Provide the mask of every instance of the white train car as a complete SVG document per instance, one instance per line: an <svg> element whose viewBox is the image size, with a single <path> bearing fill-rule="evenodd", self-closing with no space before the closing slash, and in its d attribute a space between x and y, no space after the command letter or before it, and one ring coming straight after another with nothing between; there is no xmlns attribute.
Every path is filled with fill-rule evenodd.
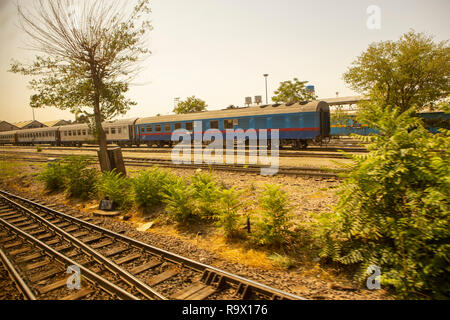
<svg viewBox="0 0 450 320"><path fill-rule="evenodd" d="M127 145L130 146L134 143L134 132L133 128L137 118L121 120L110 122L106 122L102 124L106 134L108 143L111 144L117 144L123 146ZM87 124L77 124L75 125L68 125L59 127L62 145L76 145L80 146L87 143L95 143L95 138L92 131Z"/></svg>
<svg viewBox="0 0 450 320"><path fill-rule="evenodd" d="M0 132L0 145L11 144L15 144L16 142L16 133L19 131L7 131L3 132Z"/></svg>
<svg viewBox="0 0 450 320"><path fill-rule="evenodd" d="M45 127L43 128L29 129L17 131L17 144L21 145L25 145L44 144L58 145L59 141L59 133L58 128L52 127Z"/></svg>
<svg viewBox="0 0 450 320"><path fill-rule="evenodd" d="M63 126L58 127L59 131L61 144L66 146L71 145L81 145L85 143L93 143L95 139L92 133L87 124L77 124L73 125L69 125Z"/></svg>

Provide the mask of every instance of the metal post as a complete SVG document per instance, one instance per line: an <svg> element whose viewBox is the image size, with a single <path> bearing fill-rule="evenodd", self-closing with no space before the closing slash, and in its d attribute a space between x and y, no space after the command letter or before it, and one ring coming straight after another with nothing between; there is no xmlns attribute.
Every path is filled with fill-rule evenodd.
<svg viewBox="0 0 450 320"><path fill-rule="evenodd" d="M268 97L267 84L267 80L268 74L264 74L265 80L266 97L266 104L268 104Z"/></svg>

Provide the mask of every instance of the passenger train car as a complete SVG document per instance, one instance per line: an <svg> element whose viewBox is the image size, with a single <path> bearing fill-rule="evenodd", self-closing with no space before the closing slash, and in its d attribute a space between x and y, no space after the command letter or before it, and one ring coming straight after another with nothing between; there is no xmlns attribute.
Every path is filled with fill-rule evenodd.
<svg viewBox="0 0 450 320"><path fill-rule="evenodd" d="M318 141L329 136L330 130L330 117L328 103L321 101L314 101L309 103L281 104L266 105L253 107L202 112L189 114L152 117L140 119L136 122L136 133L139 143L150 145L156 144L161 145L170 143L171 133L177 129L186 129L192 133L195 121L201 121L203 133L209 129L218 129L223 135L223 140L225 140L226 129L254 129L258 131L262 129L268 129L268 139L270 139L270 129L279 129L280 146L291 144L299 148L306 147L309 141Z"/></svg>
<svg viewBox="0 0 450 320"><path fill-rule="evenodd" d="M345 123L341 123L333 122L331 125L330 134L333 138L333 136L347 136L351 134L365 135L376 134L377 130L374 129L365 124L360 123L356 120L356 116L357 115L353 114L348 115L348 119ZM423 119L424 125L429 131L433 133L437 133L440 128L450 129L450 115L443 112L422 112L417 115Z"/></svg>
<svg viewBox="0 0 450 320"><path fill-rule="evenodd" d="M217 129L225 136L226 129L253 129L257 131L267 129L269 141L271 137L270 133L271 129L279 129L280 146L291 145L297 148L305 148L309 143L322 141L330 136L330 115L328 102L320 101L312 101L303 103L277 104L202 112L178 115L171 115L143 118L137 118L103 123L108 142L117 144L121 146L160 145L172 144L171 135L173 131L182 128L192 132L194 128L194 121L201 121L203 133L209 129ZM94 136L87 124L76 124L57 127L43 128L0 133L0 144L30 145L39 144L46 144L68 146L82 145L88 143L94 143Z"/></svg>

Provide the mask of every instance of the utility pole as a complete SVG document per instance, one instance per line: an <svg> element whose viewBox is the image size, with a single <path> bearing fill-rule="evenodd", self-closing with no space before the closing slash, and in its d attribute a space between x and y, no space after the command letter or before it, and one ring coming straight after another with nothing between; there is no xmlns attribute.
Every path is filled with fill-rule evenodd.
<svg viewBox="0 0 450 320"><path fill-rule="evenodd" d="M267 78L269 75L270 74L265 74L263 75L265 78L265 82L266 98L266 104L268 104L268 97L267 82Z"/></svg>

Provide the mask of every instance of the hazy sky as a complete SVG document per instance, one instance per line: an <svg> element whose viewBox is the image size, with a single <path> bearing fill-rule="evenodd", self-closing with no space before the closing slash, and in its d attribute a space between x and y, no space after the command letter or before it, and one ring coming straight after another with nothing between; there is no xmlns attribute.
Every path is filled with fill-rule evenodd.
<svg viewBox="0 0 450 320"><path fill-rule="evenodd" d="M334 97L337 91L342 96L356 94L345 86L342 76L353 60L365 50L371 42L385 40L395 40L411 28L434 35L438 41L450 39L450 0L339 0L151 0L153 30L150 35L150 48L153 55L145 62L145 70L138 79L141 85L132 87L128 96L139 103L125 117L139 117L171 113L175 97L185 98L194 95L205 100L210 110L224 108L231 104L243 106L245 96L265 95L264 73L268 73L269 97L282 81L296 77L314 84L319 98ZM20 60L30 56L30 52L22 49L24 38L17 26L17 16L11 0L0 0L0 119L12 122L32 119L32 113L28 103L31 92L27 87L29 78L7 72L12 57ZM64 118L72 121L74 116L69 112L48 108L35 110L37 120L46 121ZM381 7L381 30L369 30L366 24L369 15L366 11L371 4Z"/></svg>

